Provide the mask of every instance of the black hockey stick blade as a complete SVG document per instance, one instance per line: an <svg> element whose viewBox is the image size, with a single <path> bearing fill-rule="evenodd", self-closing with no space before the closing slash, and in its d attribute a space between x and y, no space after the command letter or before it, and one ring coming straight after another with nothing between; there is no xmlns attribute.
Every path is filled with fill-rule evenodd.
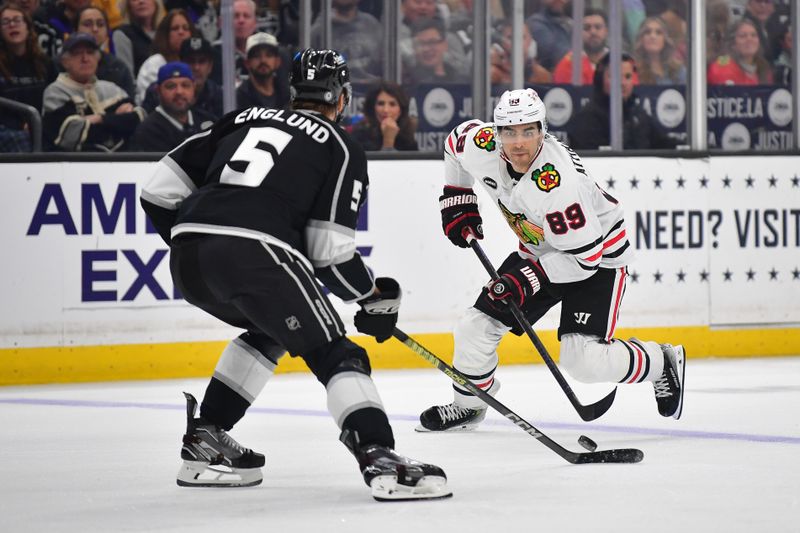
<svg viewBox="0 0 800 533"><path fill-rule="evenodd" d="M503 404L468 380L465 376L396 327L393 336L445 374L453 381L463 387L486 403L502 415L564 459L573 464L606 463L638 463L643 459L644 455L642 451L637 449L617 449L589 452L573 452L564 448Z"/></svg>
<svg viewBox="0 0 800 533"><path fill-rule="evenodd" d="M540 356L568 398L575 410L584 421L592 421L605 414L615 400L616 388L603 398L597 402L587 405L581 403L548 352L515 301L508 302L510 310L517 321L534 345ZM495 280L499 278L498 273L475 238L470 235L467 238L471 247L489 275Z"/></svg>

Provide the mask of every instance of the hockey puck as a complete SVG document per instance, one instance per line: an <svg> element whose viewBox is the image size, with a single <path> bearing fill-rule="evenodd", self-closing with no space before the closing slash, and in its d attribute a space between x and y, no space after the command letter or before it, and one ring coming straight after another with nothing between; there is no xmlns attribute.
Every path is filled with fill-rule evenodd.
<svg viewBox="0 0 800 533"><path fill-rule="evenodd" d="M585 435L581 435L578 440L579 444L584 448L590 452L594 452L597 448L597 444L591 439Z"/></svg>

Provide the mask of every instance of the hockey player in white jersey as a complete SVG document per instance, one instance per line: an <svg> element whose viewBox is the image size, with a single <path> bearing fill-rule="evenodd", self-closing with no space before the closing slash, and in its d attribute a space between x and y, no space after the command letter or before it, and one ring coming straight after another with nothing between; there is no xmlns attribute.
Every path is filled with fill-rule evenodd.
<svg viewBox="0 0 800 533"><path fill-rule="evenodd" d="M456 127L444 142L445 184L440 203L444 233L455 246L469 247L469 238L483 239L482 222L473 188L476 179L483 186L519 239L519 249L511 253L498 270L500 278L484 287L474 306L466 311L454 329L455 348L453 365L487 393L495 395L500 385L495 376L498 361L497 346L506 332L523 333L505 302L515 300L530 323L534 323L559 301L562 305L558 335L560 342L560 365L574 378L585 383L653 383L658 410L662 416L680 418L682 410L685 352L684 347L635 339L623 340L614 337L632 251L626 233L623 210L618 201L598 186L574 151L546 132L546 107L534 89L505 91L494 110L494 123L470 120ZM485 417L486 403L454 384L454 403L429 408L421 414L419 431L469 430L475 428Z"/></svg>

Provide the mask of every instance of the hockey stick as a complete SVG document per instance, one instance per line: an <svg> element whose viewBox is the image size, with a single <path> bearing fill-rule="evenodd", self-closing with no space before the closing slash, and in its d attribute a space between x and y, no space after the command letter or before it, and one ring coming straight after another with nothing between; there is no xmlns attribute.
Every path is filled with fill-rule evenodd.
<svg viewBox="0 0 800 533"><path fill-rule="evenodd" d="M574 464L595 463L638 463L643 459L644 455L642 451L637 449L617 449L576 453L566 449L551 439L492 396L481 389L470 381L465 376L397 328L393 332L393 336L412 350L432 364L456 383L463 387L486 403L523 430L570 463ZM593 441L582 435L578 442L585 446L584 442L594 445Z"/></svg>
<svg viewBox="0 0 800 533"><path fill-rule="evenodd" d="M575 409L584 421L589 421L599 418L610 408L614 401L616 392L616 387L605 397L593 404L583 406L580 402L535 332L515 301L508 300L508 305L513 315L534 345L538 352ZM471 247L490 276L495 280L500 277L498 273L476 239L470 234L467 239Z"/></svg>

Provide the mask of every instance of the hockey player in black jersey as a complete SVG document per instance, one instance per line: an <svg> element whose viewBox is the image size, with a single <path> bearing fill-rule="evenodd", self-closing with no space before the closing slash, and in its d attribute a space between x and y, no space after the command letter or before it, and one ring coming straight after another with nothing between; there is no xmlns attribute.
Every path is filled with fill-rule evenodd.
<svg viewBox="0 0 800 533"><path fill-rule="evenodd" d="M197 400L187 393L187 429L184 438L177 484L187 486L247 486L261 483L265 456L239 445L227 432L239 421L266 384L284 353L301 357L327 390L328 409L341 429L340 439L356 458L364 478L377 500L442 498L451 495L443 469L403 457L394 451L394 436L371 376L367 352L345 337L345 327L316 280L343 300L361 304L354 323L360 332L375 336L380 343L392 336L402 291L392 278L372 278L355 247L355 231L358 212L366 197L368 182L365 152L336 124L350 97L349 71L343 57L333 50L305 50L294 58L291 76L292 103L289 111L252 107L226 115L211 129L190 138L159 161L157 171L141 194L142 205L160 234L171 245L171 271L176 285L187 301L231 325L247 330L224 349L196 417Z"/></svg>

